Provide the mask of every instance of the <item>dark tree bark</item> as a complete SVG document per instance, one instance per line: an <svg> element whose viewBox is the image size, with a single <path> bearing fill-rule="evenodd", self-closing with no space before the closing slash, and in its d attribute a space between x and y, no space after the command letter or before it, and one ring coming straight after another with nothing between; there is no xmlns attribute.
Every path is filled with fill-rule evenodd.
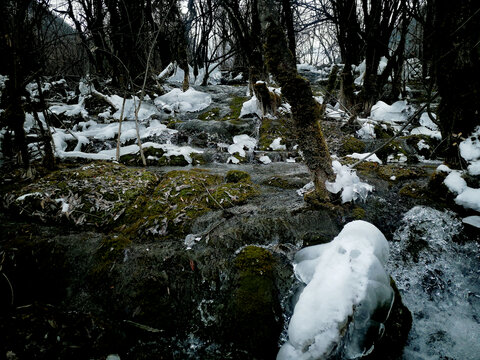
<svg viewBox="0 0 480 360"><path fill-rule="evenodd" d="M434 25L435 30L433 40L436 79L441 100L438 112L440 127L444 141L446 160L453 165L459 165L461 161L458 149L458 145L462 137L468 136L480 122L480 4L475 0L462 0L453 6L449 3L442 1L433 1L434 11Z"/></svg>
<svg viewBox="0 0 480 360"><path fill-rule="evenodd" d="M292 111L298 142L307 166L313 175L315 187L315 199L322 203L328 203L330 199L329 194L325 187L325 181L332 179L333 175L330 154L321 130L320 122L323 117L323 108L314 100L312 91L308 81L298 75L291 53L288 48L284 32L277 22L279 12L272 0L260 0L258 4L263 33L265 37L265 52L267 68L281 87L283 96L287 99L292 107Z"/></svg>

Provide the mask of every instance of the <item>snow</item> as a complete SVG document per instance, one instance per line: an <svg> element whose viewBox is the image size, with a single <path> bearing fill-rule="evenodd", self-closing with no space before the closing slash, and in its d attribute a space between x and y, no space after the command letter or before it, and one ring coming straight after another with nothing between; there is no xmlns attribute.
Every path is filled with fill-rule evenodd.
<svg viewBox="0 0 480 360"><path fill-rule="evenodd" d="M305 64L297 64L297 71L308 71L318 73L320 73L314 65L303 63Z"/></svg>
<svg viewBox="0 0 480 360"><path fill-rule="evenodd" d="M462 219L462 222L466 224L468 224L475 227L480 228L480 216L479 216L473 215L475 216L469 216Z"/></svg>
<svg viewBox="0 0 480 360"><path fill-rule="evenodd" d="M375 125L371 122L369 120L365 120L362 125L362 126L356 133L360 139L375 139L376 135L374 129ZM361 121L361 119L358 120Z"/></svg>
<svg viewBox="0 0 480 360"><path fill-rule="evenodd" d="M460 172L456 171L453 171L445 178L444 183L450 191L458 195L459 194L466 190L467 186L467 185L466 181L462 178Z"/></svg>
<svg viewBox="0 0 480 360"><path fill-rule="evenodd" d="M159 79L163 77L168 73L174 70L174 74L167 79L171 83L183 83L184 79L184 70L182 69L174 63L170 63L157 77ZM209 76L208 83L212 85L215 85L219 83L222 77L221 73L220 68L217 63L213 63L209 65L210 72ZM189 83L192 85L201 85L205 74L205 68L198 69L198 75L195 79L193 67L189 66Z"/></svg>
<svg viewBox="0 0 480 360"><path fill-rule="evenodd" d="M411 135L423 135L436 139L440 140L442 139L441 132L437 130L432 130L426 127L422 126L412 129L411 133Z"/></svg>
<svg viewBox="0 0 480 360"><path fill-rule="evenodd" d="M472 161L468 167L469 168L467 168L470 175L475 176L480 175L480 160L476 161Z"/></svg>
<svg viewBox="0 0 480 360"><path fill-rule="evenodd" d="M465 140L460 143L459 147L461 156L467 161L471 161L480 159L480 126L478 126L474 132Z"/></svg>
<svg viewBox="0 0 480 360"><path fill-rule="evenodd" d="M424 127L428 128L432 130L438 130L438 128L437 124L433 122L428 113L429 112L423 112L419 120L420 125ZM436 115L432 113L432 117L436 119Z"/></svg>
<svg viewBox="0 0 480 360"><path fill-rule="evenodd" d="M211 96L209 94L201 92L191 88L184 92L180 89L177 88L172 90L166 94L158 97L154 101L155 105L162 108L165 106L171 107L174 111L181 112L197 112L202 110L206 108L211 104L212 100Z"/></svg>
<svg viewBox="0 0 480 360"><path fill-rule="evenodd" d="M41 197L45 194L43 194L39 192L34 192L32 193L28 193L21 196L17 198L16 197L16 201L24 201L26 198L31 197Z"/></svg>
<svg viewBox="0 0 480 360"><path fill-rule="evenodd" d="M480 188L478 189L474 188L466 187L466 189L459 194L455 199L455 203L468 209L472 209L478 212L480 212Z"/></svg>
<svg viewBox="0 0 480 360"><path fill-rule="evenodd" d="M373 225L364 221L354 221L347 224L334 240L329 243L305 248L295 254L294 270L296 277L306 285L296 304L288 328L288 342L283 345L276 358L280 360L315 359L326 358L335 353L344 333L345 346L341 346L347 358L357 357L366 352L373 344L367 344L366 335L373 322L369 317L380 307L390 308L393 298L393 291L390 286L388 276L384 269L389 250L387 241L381 232ZM353 316L355 324L350 323Z"/></svg>
<svg viewBox="0 0 480 360"><path fill-rule="evenodd" d="M253 95L250 100L247 101L243 103L242 108L240 114L240 118L251 114L255 114L260 118L264 117L263 116L263 112L257 99L255 95Z"/></svg>
<svg viewBox="0 0 480 360"><path fill-rule="evenodd" d="M348 157L361 160L362 159L371 154L369 153L353 153L346 156ZM378 157L376 154L374 154L370 156L364 161L373 162L375 162L381 164L382 164L382 162Z"/></svg>
<svg viewBox="0 0 480 360"><path fill-rule="evenodd" d="M280 137L276 137L269 146L272 150L286 150L286 145L281 144L281 141L284 140Z"/></svg>
<svg viewBox="0 0 480 360"><path fill-rule="evenodd" d="M125 120L135 120L135 112L138 107L140 99L137 97L131 97L133 98L126 99L124 107L123 118ZM144 101L143 100L141 106L138 112L138 119L140 121L149 119L153 115L155 115L159 113L157 109L154 105ZM123 97L116 95L107 96L107 98L114 106L116 110L112 116L114 119L119 120L120 118L123 101Z"/></svg>
<svg viewBox="0 0 480 360"><path fill-rule="evenodd" d="M378 101L371 109L371 118L375 120L392 123L405 122L409 114L410 108L405 101L398 101L390 105L389 105L382 101Z"/></svg>
<svg viewBox="0 0 480 360"><path fill-rule="evenodd" d="M236 164L240 163L240 160L235 157L231 156L227 159L226 163L228 164L229 163Z"/></svg>
<svg viewBox="0 0 480 360"><path fill-rule="evenodd" d="M238 135L233 137L233 144L228 147L228 152L233 155L233 154L238 153L240 157L245 157L246 155L245 148L249 152L253 151L257 144L257 140L245 134L241 134L243 135Z"/></svg>
<svg viewBox="0 0 480 360"><path fill-rule="evenodd" d="M426 149L430 149L430 147L422 138L417 144L417 146L419 150Z"/></svg>
<svg viewBox="0 0 480 360"><path fill-rule="evenodd" d="M264 164L268 164L272 162L270 158L266 155L264 155L260 157L259 160L261 162Z"/></svg>
<svg viewBox="0 0 480 360"><path fill-rule="evenodd" d="M362 200L366 200L369 192L373 191L373 186L365 183L361 182L355 171L351 169L347 166L343 165L335 159L332 163L333 170L336 175L335 182L325 181L326 189L330 192L336 194L341 191L342 203L353 201L360 197Z"/></svg>

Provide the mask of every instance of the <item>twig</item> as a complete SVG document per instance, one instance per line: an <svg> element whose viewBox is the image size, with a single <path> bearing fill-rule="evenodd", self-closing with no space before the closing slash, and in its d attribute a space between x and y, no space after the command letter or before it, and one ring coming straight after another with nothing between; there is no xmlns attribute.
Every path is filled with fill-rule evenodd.
<svg viewBox="0 0 480 360"><path fill-rule="evenodd" d="M163 331L163 330L158 329L142 324L128 320L124 320L124 322L131 325L143 330L154 333L159 333Z"/></svg>
<svg viewBox="0 0 480 360"><path fill-rule="evenodd" d="M202 181L202 184L205 189L207 193L218 206L223 210L224 210L223 206L212 196L208 189Z"/></svg>
<svg viewBox="0 0 480 360"><path fill-rule="evenodd" d="M14 303L14 294L13 287L11 283L5 273L2 272L2 274L6 280L10 288L11 294L11 305L15 304Z"/></svg>
<svg viewBox="0 0 480 360"><path fill-rule="evenodd" d="M397 133L386 142L382 145L371 152L369 154L352 165L349 166L350 169L354 168L358 165L363 162L382 149L391 143L395 139L402 134L403 130L422 112L427 108L428 104L434 100L439 94L438 95L438 92L434 95L422 106L412 115L410 117L408 120Z"/></svg>

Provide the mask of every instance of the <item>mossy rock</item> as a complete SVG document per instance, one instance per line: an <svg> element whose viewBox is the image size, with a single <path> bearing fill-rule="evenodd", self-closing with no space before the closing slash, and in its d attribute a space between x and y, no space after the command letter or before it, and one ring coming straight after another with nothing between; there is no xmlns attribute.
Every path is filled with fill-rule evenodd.
<svg viewBox="0 0 480 360"><path fill-rule="evenodd" d="M220 120L224 121L229 120L235 120L239 118L240 118L240 116L241 110L245 101L249 100L249 98L247 97L240 96L236 96L231 98L229 106L230 109L227 115L220 119Z"/></svg>
<svg viewBox="0 0 480 360"><path fill-rule="evenodd" d="M391 165L378 166L378 174L383 180L401 181L410 179L414 179L426 176L426 172L419 168L415 168L415 169L407 167ZM394 177L394 179L391 178Z"/></svg>
<svg viewBox="0 0 480 360"><path fill-rule="evenodd" d="M213 120L217 120L219 118L220 112L220 108L216 107L201 113L202 114L198 115L198 119L205 121Z"/></svg>
<svg viewBox="0 0 480 360"><path fill-rule="evenodd" d="M262 182L263 185L266 185L278 188L285 189L297 189L303 186L298 183L299 182L291 181L290 179L278 176L274 176L269 178Z"/></svg>
<svg viewBox="0 0 480 360"><path fill-rule="evenodd" d="M246 246L237 256L234 261L236 272L233 291L228 303L224 321L225 337L255 357L261 359L267 359L274 358L278 350L277 340L282 328L281 308L278 299L278 294L275 284L274 273L275 259L270 251L260 247L252 246ZM230 331L234 328L235 332Z"/></svg>
<svg viewBox="0 0 480 360"><path fill-rule="evenodd" d="M151 194L138 197L134 203L126 209L123 221L124 227L123 231L131 236L139 239L148 238L172 238L176 239L185 235L194 219L211 210L226 208L242 203L258 193L257 187L249 182L245 181L240 181L236 183L226 182L222 176L199 170L194 169L187 171L172 171L167 173Z"/></svg>
<svg viewBox="0 0 480 360"><path fill-rule="evenodd" d="M387 163L388 156L390 155L397 156L398 154L402 154L406 156L408 160L408 155L404 148L403 147L400 141L394 140L389 144L376 152L376 153L378 157L383 163Z"/></svg>
<svg viewBox="0 0 480 360"><path fill-rule="evenodd" d="M392 138L395 134L395 132L391 126L387 125L383 125L377 124L374 128L375 134L377 139L388 139Z"/></svg>
<svg viewBox="0 0 480 360"><path fill-rule="evenodd" d="M363 208L356 206L352 211L352 215L355 220L361 220L366 218L366 212Z"/></svg>
<svg viewBox="0 0 480 360"><path fill-rule="evenodd" d="M436 198L444 200L447 200L449 192L449 190L444 183L445 178L449 175L445 172L440 171L436 171L430 176L428 184L428 191Z"/></svg>
<svg viewBox="0 0 480 360"><path fill-rule="evenodd" d="M231 170L227 172L225 176L225 181L228 183L248 182L247 183L251 182L251 178L249 174L243 171L237 170Z"/></svg>
<svg viewBox="0 0 480 360"><path fill-rule="evenodd" d="M344 156L348 154L357 153L364 153L365 149L365 143L359 139L356 138L352 136L347 138L342 142L342 144L340 148L340 155Z"/></svg>
<svg viewBox="0 0 480 360"><path fill-rule="evenodd" d="M289 147L293 142L294 137L293 130L293 120L289 114L278 114L277 118L263 117L259 132L259 149L264 151L270 149L270 144L278 137L282 138L282 143Z"/></svg>
<svg viewBox="0 0 480 360"><path fill-rule="evenodd" d="M145 159L148 166L186 166L190 164L183 155L174 155L166 156L164 150L160 148L148 147L143 150ZM120 157L120 163L127 165L132 165L139 166L143 165L142 159L139 151L132 154L125 154Z"/></svg>
<svg viewBox="0 0 480 360"><path fill-rule="evenodd" d="M409 183L405 185L399 190L399 194L403 196L408 197L415 199L422 199L426 198L426 195L425 190L420 184L416 183Z"/></svg>
<svg viewBox="0 0 480 360"><path fill-rule="evenodd" d="M6 195L12 200L10 208L14 212L22 213L22 215L45 222L62 223L79 226L100 226L107 229L114 225L128 206L137 198L151 191L160 179L154 174L142 169L131 169L122 165L103 162L97 162L76 169L60 170L54 172L17 191ZM28 195L22 200L16 199L23 195Z"/></svg>

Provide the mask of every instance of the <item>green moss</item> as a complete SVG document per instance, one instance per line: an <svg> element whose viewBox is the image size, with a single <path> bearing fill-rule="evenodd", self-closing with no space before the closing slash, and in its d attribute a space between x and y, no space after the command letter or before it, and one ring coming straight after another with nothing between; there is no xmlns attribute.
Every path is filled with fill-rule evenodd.
<svg viewBox="0 0 480 360"><path fill-rule="evenodd" d="M364 209L358 206L354 208L352 212L352 215L354 219L359 220L365 219L366 215L366 213Z"/></svg>
<svg viewBox="0 0 480 360"><path fill-rule="evenodd" d="M225 176L225 181L228 183L248 182L247 183L251 182L251 178L249 174L243 171L235 170L231 170L227 172Z"/></svg>
<svg viewBox="0 0 480 360"><path fill-rule="evenodd" d="M389 139L395 135L395 133L392 127L388 125L385 125L383 126L378 124L374 127L375 134L377 139ZM387 128L385 130L384 126Z"/></svg>
<svg viewBox="0 0 480 360"><path fill-rule="evenodd" d="M426 198L424 189L417 183L408 183L399 190L399 194L403 196L412 198L417 199L422 199Z"/></svg>
<svg viewBox="0 0 480 360"><path fill-rule="evenodd" d="M395 157L399 154L404 154L402 155L409 156L403 148L400 142L396 140L395 140L383 148L377 151L377 155L382 162L386 163L389 155L393 155Z"/></svg>
<svg viewBox="0 0 480 360"><path fill-rule="evenodd" d="M133 237L176 238L184 236L193 220L210 210L225 208L242 203L259 192L255 186L245 180L235 183L226 183L222 176L212 174L206 171L194 169L187 171L172 171L167 173L152 193L145 196L138 197L134 203L126 209L123 221L124 227L123 231Z"/></svg>
<svg viewBox="0 0 480 360"><path fill-rule="evenodd" d="M96 225L106 229L114 225L124 210L138 197L151 191L159 180L156 175L144 170L132 169L116 164L99 162L86 165L80 168L56 171L42 178L18 191L17 196L28 193L37 192L43 194L36 197L28 197L21 205L24 215L38 216L41 220L46 221L64 222L79 225ZM60 211L61 204L55 199L63 199L64 203L69 203L68 216Z"/></svg>
<svg viewBox="0 0 480 360"><path fill-rule="evenodd" d="M266 117L262 118L262 123L259 132L259 149L264 151L265 150L269 150L269 147L273 140L279 137L283 138L282 139L282 143L288 145L293 142L294 137L293 130L293 122L289 114L278 114L276 118L272 118Z"/></svg>
<svg viewBox="0 0 480 360"><path fill-rule="evenodd" d="M378 174L382 179L387 180L392 180L392 177L395 177L395 181L399 181L418 178L426 175L425 171L419 168L414 168L416 169L405 167L401 167L393 165L386 165L382 166L379 166L378 170Z"/></svg>
<svg viewBox="0 0 480 360"><path fill-rule="evenodd" d="M300 187L298 183L292 182L291 182L287 179L281 177L275 176L264 181L262 184L279 188L284 189L296 189Z"/></svg>
<svg viewBox="0 0 480 360"><path fill-rule="evenodd" d="M95 264L89 272L92 282L101 284L103 282L109 277L109 274L116 262L123 261L125 251L131 244L131 240L126 236L122 234L114 234L108 236L102 240L100 246L95 255Z"/></svg>
<svg viewBox="0 0 480 360"><path fill-rule="evenodd" d="M362 141L354 137L347 137L343 142L340 149L340 153L342 156L345 155L355 153L363 153L365 150L365 143Z"/></svg>
<svg viewBox="0 0 480 360"><path fill-rule="evenodd" d="M217 120L219 117L220 112L220 108L216 107L215 107L198 115L198 119L205 121L213 120Z"/></svg>
<svg viewBox="0 0 480 360"><path fill-rule="evenodd" d="M275 260L269 250L254 246L247 246L237 256L234 263L237 270L236 285L228 305L229 320L226 325L235 328L235 339L239 346L248 349L253 353L258 353L276 350L276 340L278 336L272 334L279 334L281 327L280 318L280 309L274 281L274 272ZM251 336L252 329L255 329L255 337ZM259 358L268 358L272 357L263 355Z"/></svg>
<svg viewBox="0 0 480 360"><path fill-rule="evenodd" d="M190 156L192 159L192 164L197 165L202 165L206 164L207 161L205 159L203 154L197 153L191 153Z"/></svg>

